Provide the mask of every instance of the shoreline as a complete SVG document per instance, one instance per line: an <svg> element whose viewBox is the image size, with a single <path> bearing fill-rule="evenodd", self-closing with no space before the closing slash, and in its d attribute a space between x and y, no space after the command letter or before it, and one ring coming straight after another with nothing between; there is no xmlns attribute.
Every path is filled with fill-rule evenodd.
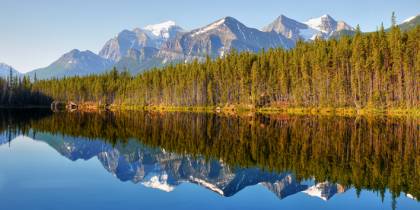
<svg viewBox="0 0 420 210"><path fill-rule="evenodd" d="M277 107L247 108L242 107L238 108L232 107L192 107L170 106L136 106L114 105L109 109L112 111L139 111L172 112L187 112L210 113L220 113L233 115L250 114L280 114L303 115L315 115L348 116L399 116L420 117L420 109L400 109L395 108L389 109L365 108L364 109L346 108L328 108L306 107L287 107L281 108Z"/></svg>
<svg viewBox="0 0 420 210"><path fill-rule="evenodd" d="M420 117L420 108L416 109L409 109L395 108L389 109L367 108L359 109L347 107L341 108L321 107L272 107L252 108L241 106L236 107L234 106L225 107L205 106L193 106L189 107L183 106L146 106L124 105L116 105L114 104L109 107L99 106L100 105L92 106L92 104L80 104L76 110L83 112L112 111L112 112L123 111L142 111L165 112L186 112L209 113L218 113L232 115L261 114L266 114L270 115L279 114L302 115L319 115L342 116L395 116ZM0 109L50 109L50 106L0 106Z"/></svg>

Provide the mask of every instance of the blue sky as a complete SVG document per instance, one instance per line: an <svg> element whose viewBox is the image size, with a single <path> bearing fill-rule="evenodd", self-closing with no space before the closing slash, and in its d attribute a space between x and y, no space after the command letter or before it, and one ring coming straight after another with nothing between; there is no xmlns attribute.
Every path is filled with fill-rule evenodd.
<svg viewBox="0 0 420 210"><path fill-rule="evenodd" d="M207 24L224 16L232 16L251 27L260 28L269 23L281 14L300 21L304 21L310 18L328 14L338 20L344 20L351 25L359 24L364 32L374 30L383 21L385 25L389 25L391 12L395 11L399 21L420 13L420 0L324 0L290 0L286 1L278 0L152 0L145 1L141 0L11 0L0 0L0 61L11 65L24 72L48 65L65 53L75 48L83 50L87 49L97 53L106 41L123 29L130 29L168 20L173 20L186 29L193 29Z"/></svg>

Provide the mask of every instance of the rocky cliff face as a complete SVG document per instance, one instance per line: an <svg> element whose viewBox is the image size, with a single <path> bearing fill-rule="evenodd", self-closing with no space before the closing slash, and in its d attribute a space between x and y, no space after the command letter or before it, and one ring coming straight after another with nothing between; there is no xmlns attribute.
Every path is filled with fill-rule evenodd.
<svg viewBox="0 0 420 210"><path fill-rule="evenodd" d="M282 15L277 18L271 23L267 26L262 29L262 31L269 32L275 32L281 34L287 38L293 40L291 41L295 42L300 39L308 40L312 38L317 35L319 31L312 29L307 25L305 24L289 18L283 15Z"/></svg>
<svg viewBox="0 0 420 210"><path fill-rule="evenodd" d="M338 32L341 31L354 31L354 28L349 25L343 21L337 21L329 15L327 15L327 14L317 18L314 18L310 19L304 23L314 30L320 31L319 32L318 37L327 39L332 37L333 34Z"/></svg>
<svg viewBox="0 0 420 210"><path fill-rule="evenodd" d="M157 48L155 41L144 31L140 29L136 29L132 31L126 30L121 32L114 38L113 38L107 42L99 53L100 56L106 59L112 60L118 62L122 58L128 55L131 50L140 50L145 47L150 47Z"/></svg>
<svg viewBox="0 0 420 210"><path fill-rule="evenodd" d="M294 42L300 39L307 41L313 40L317 38L323 38L328 39L333 37L333 35L337 34L341 31L354 31L354 28L349 25L343 21L337 21L329 15L324 15L320 17L310 19L304 23L294 20L283 15L282 15L277 18L270 24L262 29L262 30L267 32L272 31L281 34Z"/></svg>
<svg viewBox="0 0 420 210"><path fill-rule="evenodd" d="M142 29L138 28L131 30L123 30L115 37L111 39L107 42L99 53L100 56L106 59L112 60L116 62L120 61L123 57L130 56L130 51L134 50L138 51L142 51L146 48L153 48L157 50L161 47L163 43L177 36L178 34L183 32L183 29L175 24L175 22L171 21L166 22L154 25L149 25Z"/></svg>
<svg viewBox="0 0 420 210"><path fill-rule="evenodd" d="M292 43L282 35L271 32L263 32L246 26L237 20L231 17L225 17L202 28L196 29L177 37L163 45L161 51L160 56L170 55L168 59L173 59L171 58L190 60L193 58L202 58L208 56L215 58L216 57L222 57L233 49L240 51L247 51L256 52L262 49L266 49L280 47L288 48L292 46Z"/></svg>

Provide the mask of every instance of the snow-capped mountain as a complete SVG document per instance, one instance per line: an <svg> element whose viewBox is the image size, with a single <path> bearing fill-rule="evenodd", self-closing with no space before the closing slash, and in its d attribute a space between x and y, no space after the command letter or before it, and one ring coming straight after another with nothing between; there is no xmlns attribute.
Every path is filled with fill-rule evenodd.
<svg viewBox="0 0 420 210"><path fill-rule="evenodd" d="M15 69L11 66L4 63L0 63L0 77L4 78L8 78L10 75L10 68L12 71L13 76L20 76L21 74L20 72Z"/></svg>
<svg viewBox="0 0 420 210"><path fill-rule="evenodd" d="M318 37L327 39L333 37L337 32L344 31L354 31L354 28L342 21L338 21L338 22L328 15L324 15L320 17L310 19L303 23L297 21L282 15L277 18L270 24L261 30L268 32L273 31L277 33L281 34L289 39L293 40L295 42L300 39L307 41L309 40L313 40Z"/></svg>
<svg viewBox="0 0 420 210"><path fill-rule="evenodd" d="M179 26L173 21L167 21L162 23L151 25L146 25L148 26L144 27L144 30L149 32L149 35L154 36L152 37L156 39L167 40L174 37L179 33L183 32L185 30Z"/></svg>
<svg viewBox="0 0 420 210"><path fill-rule="evenodd" d="M148 33L141 29L134 29L133 31L125 30L122 31L115 37L106 42L104 46L99 53L100 56L106 59L112 60L118 62L122 58L128 55L130 49L140 50L144 47L157 47L154 41L148 34Z"/></svg>
<svg viewBox="0 0 420 210"><path fill-rule="evenodd" d="M133 49L139 51L143 48L148 47L159 49L163 43L170 39L174 38L178 33L182 33L183 29L172 21L168 21L159 24L153 25L149 25L142 29L140 28L136 28L131 31L129 30L123 30L117 35L106 43L99 53L103 58L112 60L116 62L120 61L123 57L128 56L129 50Z"/></svg>
<svg viewBox="0 0 420 210"><path fill-rule="evenodd" d="M327 14L320 17L310 19L304 23L307 25L311 28L316 30L320 32L322 36L322 38L330 38L335 32L340 31L346 30L349 31L354 31L354 28L349 25L343 21L337 21L330 16L330 15Z"/></svg>
<svg viewBox="0 0 420 210"><path fill-rule="evenodd" d="M325 201L329 200L330 198L336 194L338 194L342 193L346 191L346 188L339 184L329 183L331 182L325 181L327 182L322 182L310 187L304 191L302 192L304 193L314 197L317 197Z"/></svg>
<svg viewBox="0 0 420 210"><path fill-rule="evenodd" d="M261 30L248 27L234 18L230 17L225 17L205 26L189 31L185 31L173 21L168 21L131 30L124 30L105 43L98 56L91 52L82 52L78 54L85 54L86 59L70 59L67 54L46 68L36 70L38 78L46 78L101 73L114 66L121 70L126 69L135 74L150 68L163 66L172 63L189 62L195 59L203 60L207 56L213 58L222 57L232 50L256 52L263 49L283 47L288 48L294 47L297 40L302 39L310 42L318 37L326 39L337 38L343 35L351 35L355 33L355 29L343 21L337 21L329 15L325 15L302 22L281 15ZM420 15L412 17L401 23L400 27L404 30L420 24ZM28 74L33 75L34 71Z"/></svg>
<svg viewBox="0 0 420 210"><path fill-rule="evenodd" d="M85 75L102 73L112 67L113 63L112 61L103 58L90 51L82 51L74 49L60 57L60 58L51 64L47 67L35 70L28 73L28 74L32 79L36 73L37 79L41 79L52 78L57 77L58 78L66 76L73 76L77 75L81 76Z"/></svg>
<svg viewBox="0 0 420 210"><path fill-rule="evenodd" d="M317 30L312 28L305 24L289 18L283 15L282 15L277 18L271 23L267 26L262 29L262 31L269 32L273 31L274 32L281 34L289 39L293 40L295 42L300 39L307 40L311 40L315 39L320 32Z"/></svg>
<svg viewBox="0 0 420 210"><path fill-rule="evenodd" d="M261 184L276 195L278 198L282 199L307 189L308 185L297 182L294 176L290 174L286 175L283 179L272 182L262 182Z"/></svg>
<svg viewBox="0 0 420 210"><path fill-rule="evenodd" d="M273 32L265 32L252 28L246 26L237 20L231 17L225 17L210 24L204 27L193 30L165 43L160 50L159 55L167 60L190 60L196 58L204 58L205 56L216 57L222 57L233 49L240 51L247 51L256 52L262 49L281 47L287 48L292 47L292 42L282 35L277 34Z"/></svg>

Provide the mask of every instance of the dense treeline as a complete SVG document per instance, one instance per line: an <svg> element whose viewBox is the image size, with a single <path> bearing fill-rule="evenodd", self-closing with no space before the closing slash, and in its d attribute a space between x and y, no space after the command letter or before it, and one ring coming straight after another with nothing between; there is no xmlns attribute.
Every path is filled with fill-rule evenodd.
<svg viewBox="0 0 420 210"><path fill-rule="evenodd" d="M76 77L36 82L33 88L55 99L82 102L110 103L122 105L157 106L214 106L239 105L251 107L264 106L337 107L366 108L420 108L420 27L403 32L395 25L389 32L385 32L382 27L379 31L365 34L358 31L354 36L341 38L336 40L316 40L310 43L298 42L295 48L289 50L281 49L272 49L255 53L244 52L240 53L234 52L223 58L168 66L161 69L154 69L132 77L127 72L119 73L115 70L105 75L94 75L86 77Z"/></svg>
<svg viewBox="0 0 420 210"><path fill-rule="evenodd" d="M30 121L29 127L35 132L48 132L54 134L104 140L114 144L136 139L143 144L164 149L169 152L207 157L222 161L231 166L254 167L276 171L291 171L300 179L315 177L319 182L327 180L360 189L372 189L384 193L387 188L396 196L401 192L409 193L416 198L420 198L420 180L419 121L415 118L395 118L333 117L283 116L279 115L246 117L229 117L211 114L185 113L146 113L142 112L102 113L67 113L63 112L37 120Z"/></svg>
<svg viewBox="0 0 420 210"><path fill-rule="evenodd" d="M32 106L36 106L47 105L51 103L52 99L38 91L32 91L32 84L28 76L20 77L13 75L12 70L10 70L10 75L5 79L0 77L0 106L5 107L13 107Z"/></svg>

